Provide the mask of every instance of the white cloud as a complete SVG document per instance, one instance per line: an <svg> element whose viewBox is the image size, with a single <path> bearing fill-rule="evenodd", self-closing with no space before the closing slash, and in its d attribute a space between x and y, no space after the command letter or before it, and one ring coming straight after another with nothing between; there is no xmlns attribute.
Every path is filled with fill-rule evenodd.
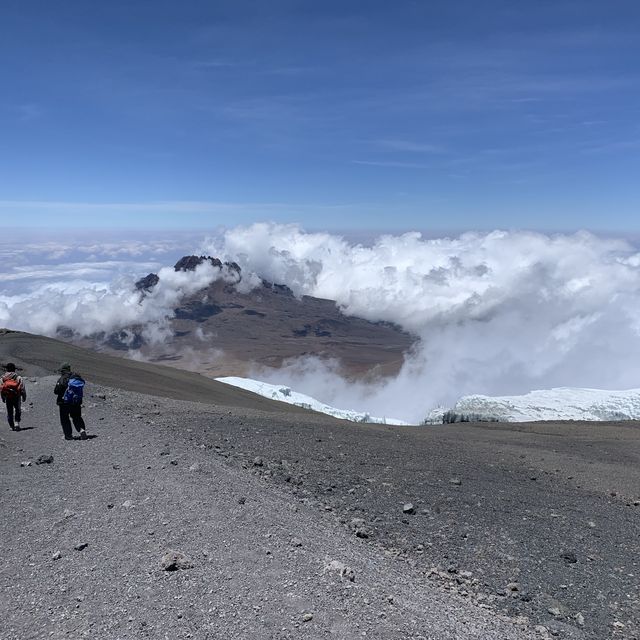
<svg viewBox="0 0 640 640"><path fill-rule="evenodd" d="M334 368L307 361L289 366L287 379L279 374L277 380L329 403L415 420L429 407L471 393L501 394L526 392L533 388L565 385L621 388L637 386L637 363L640 358L640 262L636 250L624 241L600 238L587 233L551 236L529 232L468 233L455 238L425 239L418 233L380 237L371 247L353 245L337 235L303 232L297 226L259 224L228 231L221 240L209 242L208 248L271 280L289 285L296 294L334 299L346 314L394 322L421 337L419 346L396 379L376 387L344 384Z"/></svg>
<svg viewBox="0 0 640 640"><path fill-rule="evenodd" d="M149 294L143 297L134 287L134 280L130 278L121 278L107 284L66 279L43 285L26 295L0 296L0 325L32 332L54 335L58 327L63 326L85 335L142 324L144 337L152 343L164 340L168 334L168 318L172 317L174 308L182 297L193 293L205 287L214 280L226 275L209 263L203 263L192 272L177 272L171 267L165 267L159 270L160 281Z"/></svg>
<svg viewBox="0 0 640 640"><path fill-rule="evenodd" d="M422 418L435 404L451 404L460 396L473 393L503 395L556 386L630 388L638 386L637 371L640 358L640 254L626 242L583 233L551 236L529 232L468 233L457 237L425 239L420 233L380 236L367 247L329 233L306 233L294 225L257 224L228 230L204 242L200 251L241 264L248 288L259 282L255 273L273 282L287 284L297 296L310 295L334 300L346 314L393 322L419 337L419 343L396 378L379 384L351 384L341 377L339 365L311 359L290 363L272 379L330 404L413 421ZM49 264L45 261L28 262L35 252L22 254L22 262L4 274L0 284L0 325L51 335L60 324L85 334L144 324L147 338L161 342L167 335L169 318L183 294L196 291L221 275L206 263L193 273L175 272L171 266L160 271L160 284L143 300L132 288L147 254L137 255L136 245L115 245L116 259L85 260L70 246L68 264ZM64 250L64 246L49 245L45 251ZM99 252L106 247L97 244L86 251ZM120 246L129 248L120 256Z"/></svg>

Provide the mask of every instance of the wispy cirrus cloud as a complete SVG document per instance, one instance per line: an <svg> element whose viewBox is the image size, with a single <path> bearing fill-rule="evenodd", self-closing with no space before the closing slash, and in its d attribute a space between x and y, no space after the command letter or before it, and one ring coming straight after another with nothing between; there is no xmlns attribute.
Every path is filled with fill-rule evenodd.
<svg viewBox="0 0 640 640"><path fill-rule="evenodd" d="M404 169L433 169L436 165L409 162L393 161L379 161L357 160L351 160L352 164L379 167L406 168Z"/></svg>
<svg viewBox="0 0 640 640"><path fill-rule="evenodd" d="M24 103L11 106L11 110L18 121L22 123L28 123L40 119L44 114L44 110L40 105L33 103Z"/></svg>
<svg viewBox="0 0 640 640"><path fill-rule="evenodd" d="M378 148L383 150L390 151L417 153L440 153L444 152L442 146L433 144L400 139L380 139L373 141L373 145Z"/></svg>

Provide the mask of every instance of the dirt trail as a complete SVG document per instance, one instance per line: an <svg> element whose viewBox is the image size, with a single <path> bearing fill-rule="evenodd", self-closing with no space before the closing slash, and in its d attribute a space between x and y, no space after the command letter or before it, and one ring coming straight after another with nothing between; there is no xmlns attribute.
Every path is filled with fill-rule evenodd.
<svg viewBox="0 0 640 640"><path fill-rule="evenodd" d="M502 620L492 612L437 589L424 572L347 530L332 511L321 511L290 488L277 487L267 472L268 462L257 459L229 465L229 453L212 445L194 419L205 407L88 385L85 412L91 440L64 442L51 390L55 378L46 377L28 383L29 401L22 423L25 429L14 434L4 423L0 432L1 495L0 530L4 546L0 566L2 640L91 637L100 639L159 638L295 639L300 638L460 639L471 638L518 640L529 636L524 625ZM256 433L270 420L279 423L277 414L259 414L209 406L201 419L218 424L246 421ZM161 560L167 549L186 554L193 567L175 571L162 571ZM42 455L53 456L53 463L36 464Z"/></svg>

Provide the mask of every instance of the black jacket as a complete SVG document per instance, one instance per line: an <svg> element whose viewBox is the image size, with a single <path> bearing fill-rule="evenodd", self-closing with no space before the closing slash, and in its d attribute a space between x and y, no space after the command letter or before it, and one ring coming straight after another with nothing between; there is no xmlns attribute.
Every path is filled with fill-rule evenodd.
<svg viewBox="0 0 640 640"><path fill-rule="evenodd" d="M73 372L69 372L61 375L56 384L54 389L54 393L57 397L57 401L56 401L58 405L64 405L69 404L64 402L63 397L67 389L68 383L70 378L73 377L84 381L82 377L77 373Z"/></svg>

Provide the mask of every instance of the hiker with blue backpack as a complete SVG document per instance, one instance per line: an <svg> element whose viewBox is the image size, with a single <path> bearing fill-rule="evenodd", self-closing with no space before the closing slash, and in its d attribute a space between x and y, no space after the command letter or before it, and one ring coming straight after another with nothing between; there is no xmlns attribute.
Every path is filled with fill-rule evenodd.
<svg viewBox="0 0 640 640"><path fill-rule="evenodd" d="M71 421L75 428L79 433L82 440L87 438L86 430L84 421L82 417L82 409L83 391L85 384L84 379L77 373L72 371L69 363L63 363L59 371L61 375L55 386L54 392L57 396L57 403L59 407L60 415L60 420L64 435L65 440L73 440Z"/></svg>

